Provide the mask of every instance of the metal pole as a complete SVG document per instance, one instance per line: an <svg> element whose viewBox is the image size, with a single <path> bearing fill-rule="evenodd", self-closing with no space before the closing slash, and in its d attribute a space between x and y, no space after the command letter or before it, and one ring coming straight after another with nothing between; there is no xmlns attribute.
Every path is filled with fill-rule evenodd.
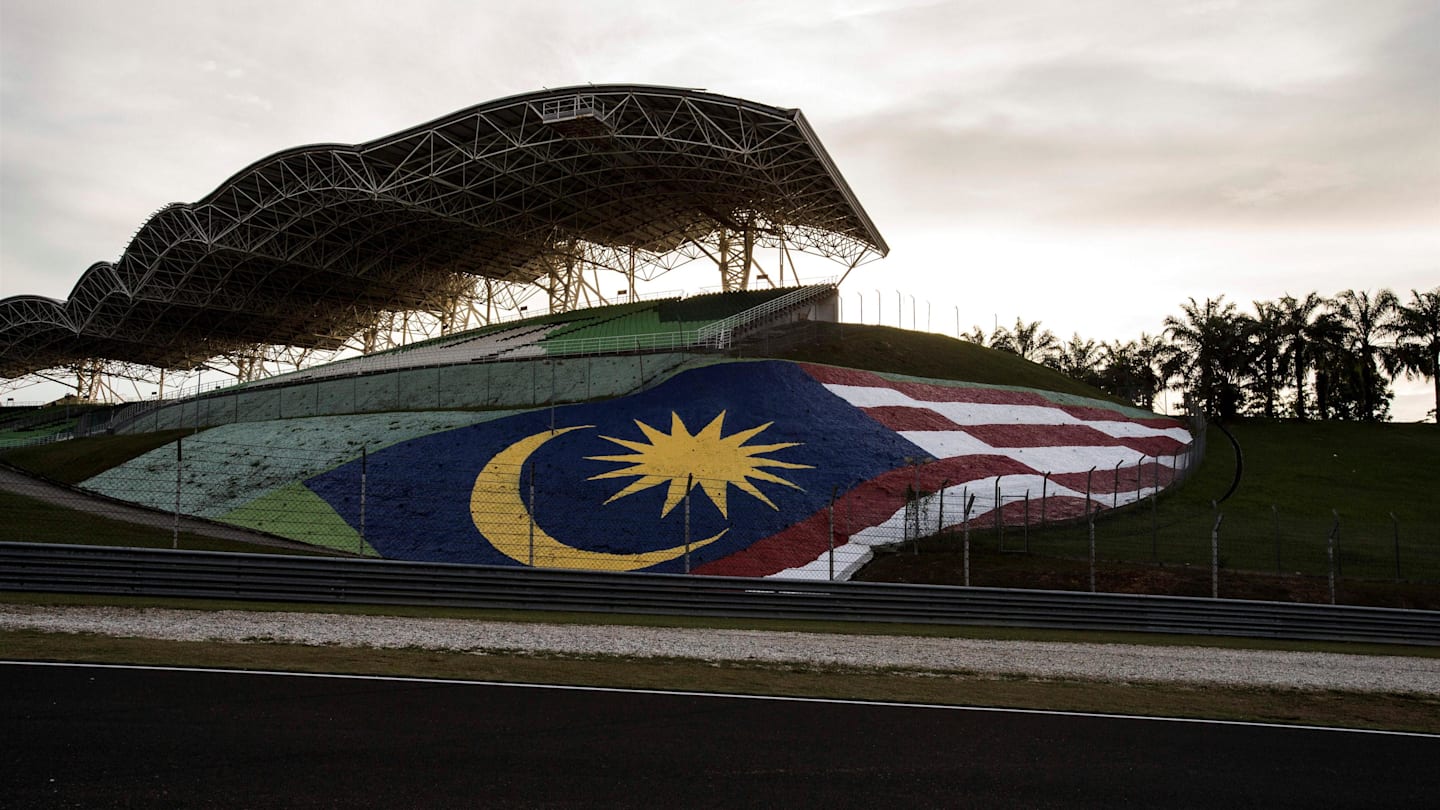
<svg viewBox="0 0 1440 810"><path fill-rule="evenodd" d="M1212 598L1218 598L1218 551L1220 526L1223 519L1223 513L1217 513L1212 530Z"/></svg>
<svg viewBox="0 0 1440 810"><path fill-rule="evenodd" d="M997 476L995 483L993 508L995 528L997 535L997 550L1003 551L1003 525L1001 517L1001 487L1000 483L1003 476Z"/></svg>
<svg viewBox="0 0 1440 810"><path fill-rule="evenodd" d="M838 486L832 489L832 495L828 509L829 531L828 535L829 545L829 562L828 581L834 581L834 555L835 543L834 503Z"/></svg>
<svg viewBox="0 0 1440 810"><path fill-rule="evenodd" d="M1046 526L1047 520L1048 480L1052 473L1048 471L1044 473L1042 481L1041 518L1041 526L1042 530Z"/></svg>
<svg viewBox="0 0 1440 810"><path fill-rule="evenodd" d="M1026 489L1024 497L1024 516L1022 530L1022 539L1024 552L1028 553L1029 549L1028 542L1028 530L1030 519L1030 490Z"/></svg>
<svg viewBox="0 0 1440 810"><path fill-rule="evenodd" d="M1096 550L1094 524L1094 511L1091 504L1087 498L1086 507L1089 543L1089 589L1092 593L1096 592Z"/></svg>
<svg viewBox="0 0 1440 810"><path fill-rule="evenodd" d="M1112 509L1118 508L1119 471L1124 459L1118 461L1114 469L1112 499Z"/></svg>
<svg viewBox="0 0 1440 810"><path fill-rule="evenodd" d="M1085 495L1087 516L1089 515L1091 503L1091 493L1092 489L1091 484L1093 472L1095 471L1096 467L1092 466L1087 473L1086 496Z"/></svg>
<svg viewBox="0 0 1440 810"><path fill-rule="evenodd" d="M938 505L936 529L936 536L940 535L944 530L944 502L945 492L948 487L949 482L946 478L942 483L941 487L938 493Z"/></svg>
<svg viewBox="0 0 1440 810"><path fill-rule="evenodd" d="M1160 490L1160 484L1159 480L1160 470L1160 458L1157 454L1155 465L1155 473L1154 477L1155 489L1151 496L1152 510L1152 562L1158 562L1158 498Z"/></svg>
<svg viewBox="0 0 1440 810"><path fill-rule="evenodd" d="M359 512L359 537L360 545L358 549L362 554L366 536L366 507L368 484L368 449L362 445Z"/></svg>
<svg viewBox="0 0 1440 810"><path fill-rule="evenodd" d="M964 504L964 510L962 518L963 546L963 569L965 586L970 586L970 548L969 515L973 506L975 495L968 495L968 487L962 493L962 500Z"/></svg>
<svg viewBox="0 0 1440 810"><path fill-rule="evenodd" d="M180 517L180 513L182 482L183 453L182 449L183 437L179 437L176 442L176 468L174 522L172 534L172 549L178 549L178 536Z"/></svg>
<svg viewBox="0 0 1440 810"><path fill-rule="evenodd" d="M918 554L918 540L922 529L921 514L922 503L921 499L919 475L919 463L915 461L912 465L914 469L914 532L912 542L912 554Z"/></svg>
<svg viewBox="0 0 1440 810"><path fill-rule="evenodd" d="M690 552L690 512L691 492L693 488L693 473L687 476L687 488L684 500L684 572L689 575L691 569Z"/></svg>
<svg viewBox="0 0 1440 810"><path fill-rule="evenodd" d="M534 550L535 546L535 519L534 515L535 507L535 466L532 460L529 472L529 503L527 511L528 523L528 565L533 568L535 564Z"/></svg>

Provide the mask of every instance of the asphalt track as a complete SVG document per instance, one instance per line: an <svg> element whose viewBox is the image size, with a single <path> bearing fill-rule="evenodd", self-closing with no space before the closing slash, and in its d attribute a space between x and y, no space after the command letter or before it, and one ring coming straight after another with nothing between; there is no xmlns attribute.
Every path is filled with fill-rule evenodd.
<svg viewBox="0 0 1440 810"><path fill-rule="evenodd" d="M1431 807L1440 791L1440 737L1022 712L425 681L0 663L0 805L7 807L814 807Z"/></svg>

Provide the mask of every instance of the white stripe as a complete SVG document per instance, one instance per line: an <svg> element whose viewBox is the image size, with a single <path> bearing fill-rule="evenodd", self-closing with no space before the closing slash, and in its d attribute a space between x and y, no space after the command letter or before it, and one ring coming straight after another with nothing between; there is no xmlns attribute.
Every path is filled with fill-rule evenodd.
<svg viewBox="0 0 1440 810"><path fill-rule="evenodd" d="M13 666L192 673L386 682L432 685L474 686L576 692L586 692L802 703L848 706L919 709L1007 714L1164 722L1324 732L1332 732L1440 739L1440 734L1433 733L1244 721L1119 714L1055 710L878 701L772 695L758 695L635 688L489 681L421 677L225 669L225 668L0 660L0 666Z"/></svg>
<svg viewBox="0 0 1440 810"><path fill-rule="evenodd" d="M1132 467L1147 459L1154 457L1124 446L1081 446L993 447L964 431L898 431L899 435L938 458L954 458L973 455L988 455L1009 458L1038 471L1056 474L1085 472L1094 467L1099 468L1096 473L1113 469L1117 463Z"/></svg>
<svg viewBox="0 0 1440 810"><path fill-rule="evenodd" d="M965 504L971 494L975 498L968 518L972 524L979 523L996 509L995 487L998 477L993 476L953 485L921 498L919 521L922 535L963 526ZM847 580L873 558L873 547L902 544L906 538L906 523L911 517L908 507L902 507L880 523L856 531L834 549L833 571L835 580ZM1041 497L1067 497L1084 499L1085 493L1035 474L999 476L1001 505L1023 501L1028 492L1033 510L1039 510ZM827 579L832 571L832 552L827 549L808 563L778 571L765 577L779 579ZM1139 489L1117 492L1091 493L1090 501L1102 508L1116 508L1140 501L1157 491L1155 487L1142 485ZM1134 481L1133 476L1128 478L1121 472L1121 486ZM1107 480L1113 484L1113 473L1110 479L1096 478L1097 484ZM836 530L842 532L847 529L841 524ZM1038 521L1038 511L1031 517Z"/></svg>
<svg viewBox="0 0 1440 810"><path fill-rule="evenodd" d="M1190 442L1190 434L1182 428L1157 428L1122 419L1087 420L1079 418L1056 407L1028 405L931 401L917 399L895 389L831 384L825 387L852 405L862 408L879 407L908 407L932 411L961 426L999 425L1084 425L1116 438L1169 437L1184 444Z"/></svg>

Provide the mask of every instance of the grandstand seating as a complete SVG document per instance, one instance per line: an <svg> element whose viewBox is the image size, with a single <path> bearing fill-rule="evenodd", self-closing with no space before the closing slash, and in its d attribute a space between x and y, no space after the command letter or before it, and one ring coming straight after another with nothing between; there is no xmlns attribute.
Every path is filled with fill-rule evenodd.
<svg viewBox="0 0 1440 810"><path fill-rule="evenodd" d="M247 388L265 388L323 379L419 367L597 352L680 348L694 343L699 329L797 291L793 287L767 290L722 292L683 298L670 298L615 305L566 313L556 313L485 327L249 383Z"/></svg>

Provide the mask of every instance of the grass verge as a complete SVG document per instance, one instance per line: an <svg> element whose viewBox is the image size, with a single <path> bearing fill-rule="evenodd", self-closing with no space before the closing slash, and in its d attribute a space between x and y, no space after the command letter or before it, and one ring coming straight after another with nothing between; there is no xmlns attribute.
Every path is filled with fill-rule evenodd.
<svg viewBox="0 0 1440 810"><path fill-rule="evenodd" d="M6 462L32 473L63 483L76 484L152 450L194 433L190 428L141 434L82 438L53 444L16 448L0 454Z"/></svg>
<svg viewBox="0 0 1440 810"><path fill-rule="evenodd" d="M171 530L122 521L68 508L6 491L0 491L0 540L41 543L98 545L151 548L171 548L177 539ZM189 550L310 555L324 552L280 547L213 538L182 531L178 536L178 548Z"/></svg>

